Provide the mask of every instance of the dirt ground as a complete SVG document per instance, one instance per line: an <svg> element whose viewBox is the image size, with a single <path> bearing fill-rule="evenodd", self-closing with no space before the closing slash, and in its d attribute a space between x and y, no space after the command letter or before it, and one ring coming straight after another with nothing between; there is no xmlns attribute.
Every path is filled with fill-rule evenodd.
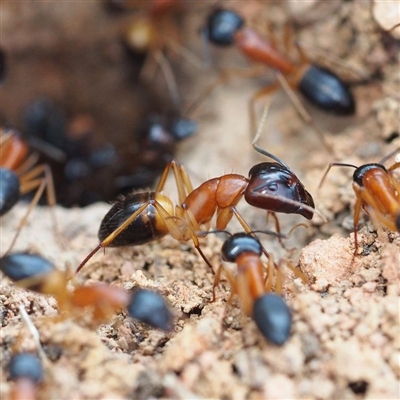
<svg viewBox="0 0 400 400"><path fill-rule="evenodd" d="M7 399L12 384L8 378L7 365L13 350L37 351L32 334L21 319L19 307L23 306L37 329L46 355L44 380L39 389L39 398L50 399L394 399L400 398L400 234L373 225L366 215L362 214L358 234L358 253L354 256L353 212L356 199L351 184L353 168L332 168L321 189L318 185L330 161L341 161L357 165L376 162L400 146L400 88L398 32L384 33L379 26L387 13L368 2L333 2L225 2L230 6L239 7L250 23L266 33L268 24L279 30L288 19L295 23L296 39L310 58L328 66L351 83L357 104L356 116L349 118L327 116L307 105L314 122L323 132L334 152L328 153L311 127L301 119L285 94L275 93L259 145L283 159L296 173L313 196L317 209L327 221L316 215L310 223L298 216L279 215L282 231L287 232L298 223L306 222L307 227L298 227L286 242L287 251L276 240L260 234L264 245L276 260L289 260L303 271L309 282L305 284L287 271L284 293L293 315L291 338L281 347L273 346L264 339L251 319L243 316L237 298L227 307L230 285L224 280L218 288L216 301L212 302L213 275L190 243L180 243L170 237L145 245L107 250L94 256L73 284L88 284L99 281L131 289L138 287L154 289L164 296L174 314L175 324L172 333L164 333L134 322L123 313L116 314L108 324L92 328L82 315L66 315L60 321L55 300L17 287L6 277L1 277L0 299L1 331L1 373L0 397ZM235 77L212 93L198 112L199 132L180 146L176 156L186 167L196 186L206 179L232 172L247 175L249 169L264 158L252 149L247 104L254 91L273 77L269 72L264 78L244 79ZM35 46L45 52L67 37L71 44L76 39L71 32L81 32L94 17L100 26L110 25L107 31L95 30L100 44L118 30L114 27L120 17L113 14L113 24L101 11L99 3L85 2L61 9L40 3L29 2L11 6L1 1L2 23L1 46L12 53L11 60L31 59ZM105 203L97 203L85 208L55 209L62 241L55 237L48 207L36 207L12 251L37 251L61 269L75 269L92 248L98 244L97 233L100 221L111 206ZM11 71L2 88L2 116L16 124L27 95L34 98L39 88L64 95L58 100L72 103L80 88L71 87L68 96L62 91L69 79L57 74L54 66L49 64L50 78L37 81L26 87L28 76L20 65L22 88L16 70ZM212 2L203 2L196 12L188 10L184 22L186 46L201 55L201 45L197 31ZM188 101L217 75L208 71L194 70L185 64L183 68L184 101ZM13 233L27 206L21 202L1 219L1 255L7 250ZM221 263L222 234L211 234L202 240L202 249L214 267ZM213 62L220 67L246 66L246 61L234 50L212 48ZM252 208L243 201L238 208L253 229L266 229L264 211ZM120 81L121 97L116 97L105 114L130 115L126 107L118 108L131 95ZM49 26L55 25L58 36L44 35L39 28L40 15L46 15ZM89 85L83 102L98 99L94 109L101 106L97 91ZM12 36L11 22L33 33ZM175 198L174 182L168 182L165 192ZM79 43L84 48L91 44L89 34ZM133 122L120 120L118 129L123 130ZM103 89L117 81L108 75ZM231 232L240 231L234 222L228 227ZM107 115L102 115L106 136ZM385 165L394 164L394 156Z"/></svg>

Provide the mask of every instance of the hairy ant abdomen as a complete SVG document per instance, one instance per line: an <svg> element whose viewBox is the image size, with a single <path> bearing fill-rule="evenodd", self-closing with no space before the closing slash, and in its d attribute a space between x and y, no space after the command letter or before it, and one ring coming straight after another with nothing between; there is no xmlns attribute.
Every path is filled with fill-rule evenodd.
<svg viewBox="0 0 400 400"><path fill-rule="evenodd" d="M121 196L105 216L101 223L98 234L100 241L104 240L144 204L149 203L143 212L125 229L108 245L111 247L116 247L130 245L139 245L162 237L166 235L168 231L162 219L157 213L155 208L152 202L157 201L170 212L173 213L173 207L171 201L162 194L153 192L139 192L130 194L126 196Z"/></svg>

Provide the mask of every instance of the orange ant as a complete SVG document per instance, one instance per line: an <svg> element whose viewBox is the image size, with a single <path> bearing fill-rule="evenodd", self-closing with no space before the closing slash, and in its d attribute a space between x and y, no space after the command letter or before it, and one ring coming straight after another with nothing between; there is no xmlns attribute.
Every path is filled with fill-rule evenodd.
<svg viewBox="0 0 400 400"><path fill-rule="evenodd" d="M372 217L373 221L378 222L390 230L400 232L400 183L394 175L394 171L400 168L400 162L398 161L388 168L384 167L383 163L394 154L400 150L399 147L392 152L376 163L365 164L358 167L352 164L336 162L330 163L326 171L321 180L319 187L321 187L326 177L332 166L350 167L355 169L353 176L353 187L357 200L355 206L353 224L354 228L355 248L355 255L358 249L357 227L361 210L362 208Z"/></svg>
<svg viewBox="0 0 400 400"><path fill-rule="evenodd" d="M269 66L274 69L279 82L286 91L304 120L312 126L312 121L305 109L291 91L291 89L296 89L309 101L314 105L324 111L345 116L355 114L355 104L353 96L348 87L336 74L329 70L311 63L302 52L300 48L297 48L301 58L299 65L293 62L280 53L269 40L259 35L254 29L244 26L244 19L233 10L217 8L210 14L204 27L202 33L208 41L218 46L224 47L233 45L251 61ZM278 89L278 84L272 84L255 92L250 101L250 109L251 129L255 126L254 105L256 100ZM217 86L223 78L221 78L211 86ZM323 136L317 128L318 133L325 145Z"/></svg>
<svg viewBox="0 0 400 400"><path fill-rule="evenodd" d="M248 233L238 233L233 235L225 241L222 247L222 256L223 260L236 263L238 271L236 277L225 268L224 271L232 288L232 292L228 304L233 296L238 293L244 313L252 317L263 336L273 344L280 345L284 344L288 338L290 333L292 318L290 310L281 296L275 293L271 293L273 268L275 264L269 257L268 266L267 281L266 283L263 274L264 266L261 260L261 256L263 252L263 248L258 238ZM222 264L215 276L213 288L213 294L220 280L221 274L223 268ZM281 292L281 283L277 281L276 286L276 292ZM281 278L278 270L277 280Z"/></svg>
<svg viewBox="0 0 400 400"><path fill-rule="evenodd" d="M37 393L39 386L43 379L43 367L40 358L32 353L25 352L13 355L8 365L9 378L15 382L10 393L10 399L17 400L38 399Z"/></svg>
<svg viewBox="0 0 400 400"><path fill-rule="evenodd" d="M37 190L25 215L19 225L9 247L8 252L12 248L31 211L38 203L45 189L47 196L47 203L52 208L56 203L54 187L51 170L47 164L42 164L36 165L39 156L35 153L31 154L28 144L14 131L5 133L0 129L0 216L6 214L17 203L21 196L34 190ZM56 231L56 222L53 214L53 223Z"/></svg>
<svg viewBox="0 0 400 400"><path fill-rule="evenodd" d="M70 291L67 287L67 283L70 277L68 272L58 270L46 259L38 255L21 252L8 254L0 258L0 270L21 287L40 293L54 296L61 311L79 313L84 308L90 308L92 312L92 320L98 324L107 319L114 313L122 309L126 309L131 317L155 327L167 331L171 329L172 321L172 315L161 296L154 292L140 289L131 293L119 287L103 284L95 284L88 286L79 286Z"/></svg>
<svg viewBox="0 0 400 400"><path fill-rule="evenodd" d="M253 148L258 152L276 161L254 165L249 172L249 178L238 174L228 174L206 181L194 190L190 179L183 166L172 160L166 167L154 192L138 192L120 197L105 216L100 225L98 236L101 242L93 249L77 268L76 274L100 248L143 244L170 234L174 238L181 241L192 240L194 246L208 266L213 270L212 266L201 250L199 242L199 232L209 231L212 217L216 214L216 230L224 230L234 215L248 233L252 231L235 207L243 197L249 205L266 210L274 216L276 212L301 215L310 220L316 212L311 194L305 190L304 186L286 164L277 157L257 146L259 131L253 142ZM176 182L180 204L175 206L170 198L163 194L163 189L171 168ZM279 226L275 217L278 230Z"/></svg>

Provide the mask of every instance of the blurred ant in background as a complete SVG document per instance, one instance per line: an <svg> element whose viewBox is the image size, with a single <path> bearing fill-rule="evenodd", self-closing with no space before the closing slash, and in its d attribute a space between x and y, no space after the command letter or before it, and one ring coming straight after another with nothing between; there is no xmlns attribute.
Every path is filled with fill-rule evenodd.
<svg viewBox="0 0 400 400"><path fill-rule="evenodd" d="M69 272L57 270L50 262L41 256L24 252L17 252L8 254L0 258L0 270L20 287L55 297L61 312L70 315L81 316L83 309L91 310L92 322L98 324L107 320L116 312L126 308L130 316L153 327L168 331L172 328L173 317L161 296L155 292L139 289L131 293L119 287L105 284L94 284L87 286L76 286L72 290L68 289L67 284L70 278Z"/></svg>
<svg viewBox="0 0 400 400"><path fill-rule="evenodd" d="M316 212L312 197L289 167L278 158L255 145L259 135L258 131L252 145L255 150L276 161L256 164L249 172L249 178L236 174L228 174L206 181L194 190L188 175L182 165L173 160L166 167L154 192L136 192L119 198L101 222L98 235L100 242L79 265L77 272L79 272L89 259L101 248L143 244L160 238L168 234L180 241L192 241L196 249L209 267L214 270L201 250L199 240L199 232L209 230L212 218L216 214L216 230L224 230L234 215L248 233L252 230L236 209L237 204L244 197L247 203L254 207L266 210L273 215L276 212L301 215L310 220ZM162 192L171 168L177 185L179 204L174 206L173 201ZM275 217L278 230L279 226Z"/></svg>
<svg viewBox="0 0 400 400"><path fill-rule="evenodd" d="M353 224L354 228L355 251L354 254L357 254L358 247L357 228L361 211L362 208L369 214L374 224L377 226L381 225L395 232L400 232L400 182L394 171L400 169L400 161L397 161L387 169L383 164L385 161L400 151L399 147L381 159L378 163L371 163L362 165L358 167L352 164L336 162L330 163L326 171L321 180L319 187L321 187L328 173L333 166L346 167L350 167L355 169L353 176L353 189L357 199L355 204Z"/></svg>
<svg viewBox="0 0 400 400"><path fill-rule="evenodd" d="M316 65L310 62L298 46L297 47L301 62L295 63L278 51L273 39L271 41L261 35L252 28L246 26L243 18L235 11L218 7L209 16L201 32L206 41L221 47L234 46L252 62L263 64L273 68L279 82L267 86L257 91L252 97L249 103L249 109L251 129L254 132L255 122L255 101L277 90L280 84L285 90L296 107L299 113L306 122L314 127L326 147L331 150L325 141L324 137L317 127L315 127L310 116L292 90L297 90L309 101L323 111L343 116L355 114L355 103L354 98L348 86L338 76L328 69ZM229 77L229 71L222 71L221 76L212 86L216 87ZM290 39L289 31L285 38L285 44L289 51Z"/></svg>
<svg viewBox="0 0 400 400"><path fill-rule="evenodd" d="M7 132L2 129L0 131L0 217L12 209L21 197L27 193L35 191L34 196L24 216L16 229L16 232L10 244L8 251L12 248L22 228L26 222L30 213L38 203L45 189L47 196L47 203L51 208L54 229L57 234L57 229L56 222L52 207L56 204L55 194L51 170L47 164L38 164L38 155L31 152L28 143L22 139L18 133L12 130Z"/></svg>
<svg viewBox="0 0 400 400"><path fill-rule="evenodd" d="M8 371L9 377L14 383L11 389L9 398L13 400L33 400L41 398L38 393L43 377L43 367L41 359L35 354L27 352L22 352L13 355L8 365Z"/></svg>

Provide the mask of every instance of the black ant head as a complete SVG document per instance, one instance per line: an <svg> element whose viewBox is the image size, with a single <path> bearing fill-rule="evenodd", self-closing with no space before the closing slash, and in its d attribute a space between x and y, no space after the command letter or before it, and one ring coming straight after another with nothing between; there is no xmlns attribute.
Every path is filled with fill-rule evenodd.
<svg viewBox="0 0 400 400"><path fill-rule="evenodd" d="M386 175L387 173L387 169L381 164L375 163L371 163L369 164L365 164L359 167L354 171L353 178L353 182L357 184L361 187L364 186L363 180L366 174L369 172L373 170L378 170L383 171Z"/></svg>
<svg viewBox="0 0 400 400"><path fill-rule="evenodd" d="M277 163L266 162L257 165L252 168L249 173L249 184L245 193L245 198L248 203L255 207L275 212L299 214L310 220L313 216L314 201L310 193L305 190L304 186L293 172L284 165Z"/></svg>
<svg viewBox="0 0 400 400"><path fill-rule="evenodd" d="M8 254L0 258L0 270L7 276L14 281L17 282L27 279L32 279L31 283L28 287L28 289L39 292L41 292L42 285L44 282L44 277L55 271L54 267L49 261L38 255L20 252Z"/></svg>
<svg viewBox="0 0 400 400"><path fill-rule="evenodd" d="M8 368L11 380L17 380L21 378L25 378L36 383L38 383L42 380L43 376L43 369L41 361L36 355L29 353L21 353L13 356L10 361Z"/></svg>
<svg viewBox="0 0 400 400"><path fill-rule="evenodd" d="M234 262L240 254L247 252L248 253L258 254L260 257L262 253L262 248L261 244L257 238L247 233L237 233L228 238L224 243L222 247L222 256L225 261Z"/></svg>
<svg viewBox="0 0 400 400"><path fill-rule="evenodd" d="M209 15L206 25L203 29L203 33L205 34L209 41L218 46L231 46L234 42L234 35L244 24L244 19L232 10L228 10L219 8Z"/></svg>
<svg viewBox="0 0 400 400"><path fill-rule="evenodd" d="M165 331L169 331L172 329L173 321L173 316L166 304L162 296L152 291L139 289L134 292L127 307L128 312L131 317L151 326Z"/></svg>
<svg viewBox="0 0 400 400"><path fill-rule="evenodd" d="M257 326L264 337L272 343L279 346L283 345L289 337L292 323L292 316L289 308L282 297L274 293L266 293L260 297L254 302L253 311L253 318Z"/></svg>

